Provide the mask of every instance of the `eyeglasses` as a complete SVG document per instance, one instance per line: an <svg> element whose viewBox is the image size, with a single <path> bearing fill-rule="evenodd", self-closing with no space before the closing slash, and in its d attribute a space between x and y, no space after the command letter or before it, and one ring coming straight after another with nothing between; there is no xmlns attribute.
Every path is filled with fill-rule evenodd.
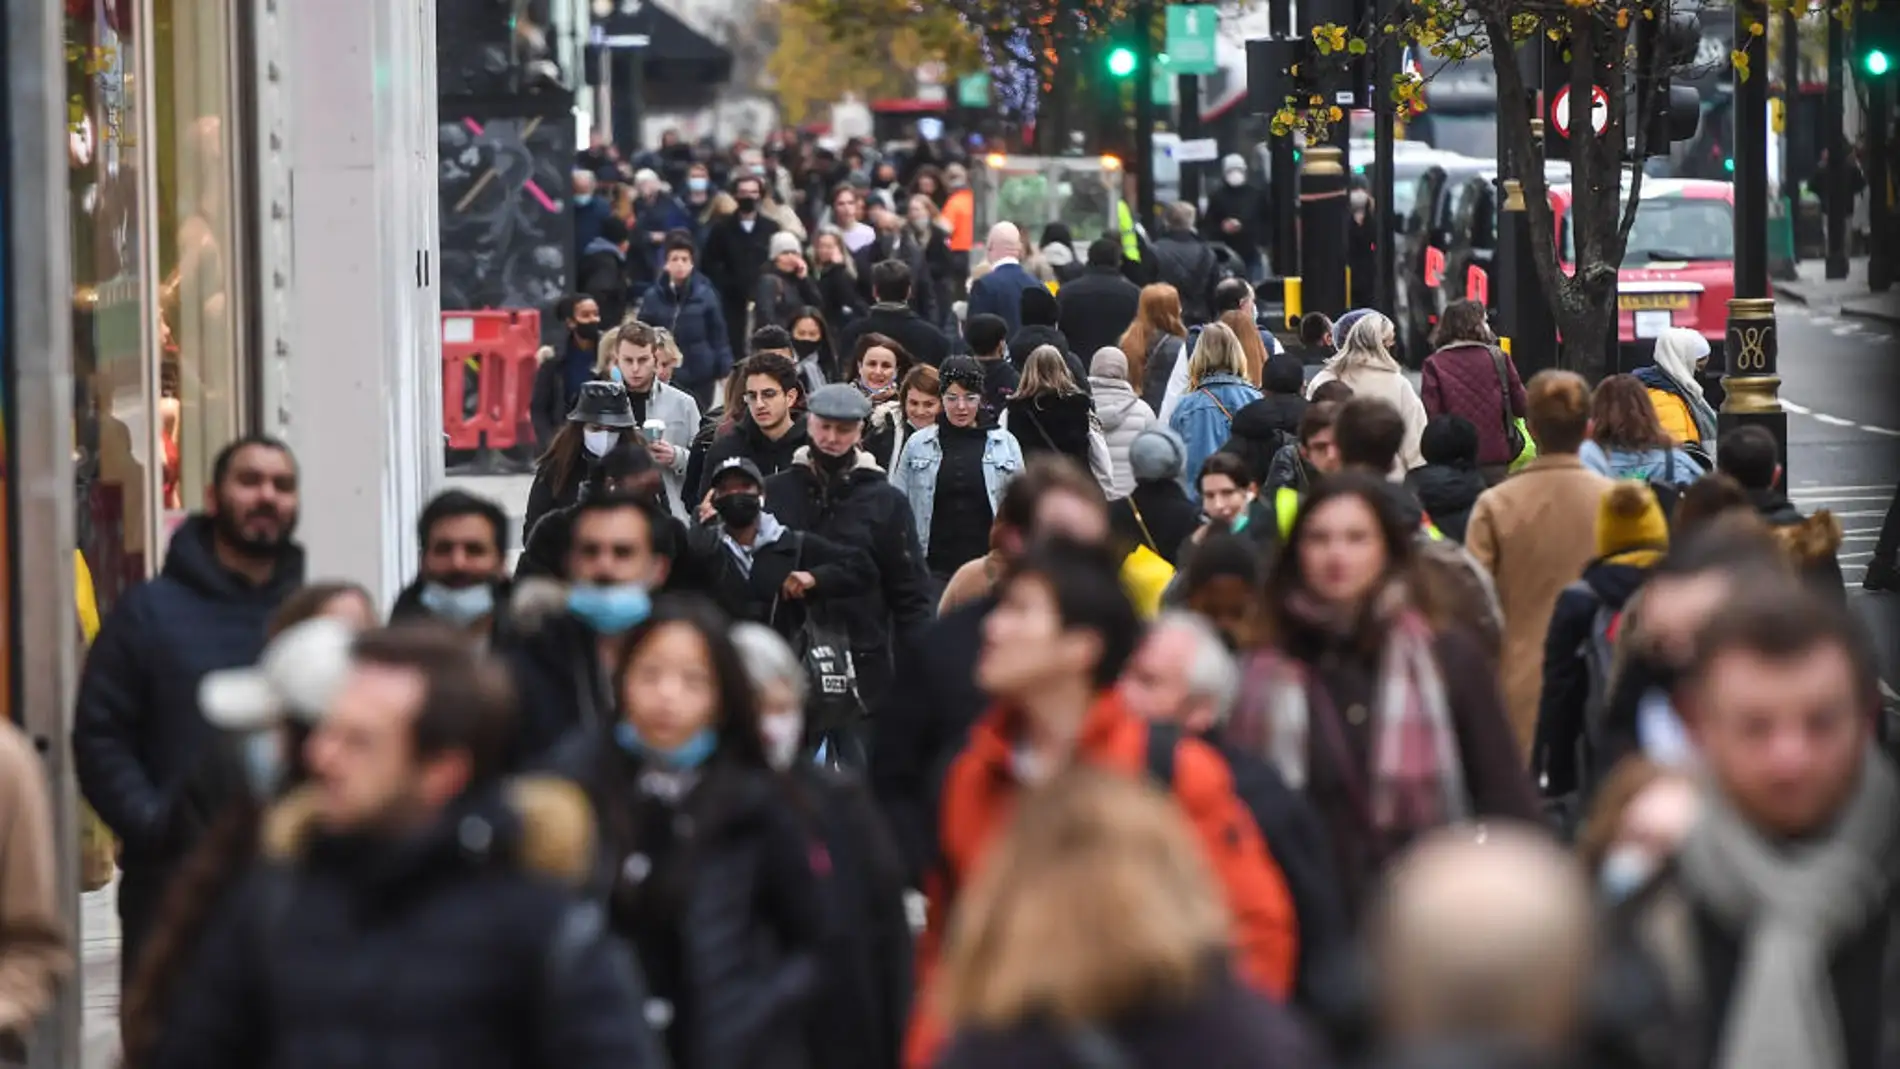
<svg viewBox="0 0 1900 1069"><path fill-rule="evenodd" d="M948 406L967 407L979 405L981 401L980 395L973 394L951 395L946 393L941 398L942 403Z"/></svg>
<svg viewBox="0 0 1900 1069"><path fill-rule="evenodd" d="M767 402L774 401L784 396L784 392L777 389L766 389L759 391L747 391L743 396L744 401L749 404L760 402Z"/></svg>

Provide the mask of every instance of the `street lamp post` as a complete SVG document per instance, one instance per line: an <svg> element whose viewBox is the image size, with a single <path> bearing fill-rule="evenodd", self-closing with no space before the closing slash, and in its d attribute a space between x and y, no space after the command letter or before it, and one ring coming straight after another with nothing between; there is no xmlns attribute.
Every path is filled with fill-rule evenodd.
<svg viewBox="0 0 1900 1069"><path fill-rule="evenodd" d="M1737 0L1734 7L1735 37L1747 54L1746 76L1737 76L1734 109L1734 296L1729 303L1725 345L1724 397L1719 414L1719 430L1724 433L1735 427L1754 423L1768 428L1777 440L1785 478L1787 454L1787 416L1779 401L1778 341L1773 299L1769 293L1767 243L1767 95L1769 66L1765 35L1748 33L1748 26L1766 22L1769 16L1766 0Z"/></svg>

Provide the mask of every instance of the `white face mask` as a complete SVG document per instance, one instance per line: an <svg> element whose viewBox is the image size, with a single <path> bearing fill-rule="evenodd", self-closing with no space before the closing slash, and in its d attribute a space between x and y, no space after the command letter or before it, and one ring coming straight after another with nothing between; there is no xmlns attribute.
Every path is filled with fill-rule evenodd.
<svg viewBox="0 0 1900 1069"><path fill-rule="evenodd" d="M1225 180L1228 185L1234 187L1239 187L1245 184L1247 176L1245 171L1237 170L1231 170L1225 173Z"/></svg>
<svg viewBox="0 0 1900 1069"><path fill-rule="evenodd" d="M768 762L775 770L784 771L790 768L796 759L803 740L803 715L791 713L767 716L760 718L760 730Z"/></svg>
<svg viewBox="0 0 1900 1069"><path fill-rule="evenodd" d="M586 451L594 457L603 457L612 449L617 440L618 436L615 431L606 429L584 431L583 440Z"/></svg>

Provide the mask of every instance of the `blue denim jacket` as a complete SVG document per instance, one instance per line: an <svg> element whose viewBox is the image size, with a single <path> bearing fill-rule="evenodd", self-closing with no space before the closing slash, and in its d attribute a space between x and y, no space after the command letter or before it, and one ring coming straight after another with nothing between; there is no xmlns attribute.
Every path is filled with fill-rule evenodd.
<svg viewBox="0 0 1900 1069"><path fill-rule="evenodd" d="M1199 502L1199 471L1206 459L1223 448L1230 436L1233 414L1262 396L1258 390L1239 377L1227 374L1215 374L1205 380L1198 389L1185 394L1170 418L1171 428L1180 435L1186 447L1186 472L1190 499Z"/></svg>
<svg viewBox="0 0 1900 1069"><path fill-rule="evenodd" d="M890 481L909 501L923 554L927 557L937 481L943 457L938 427L933 425L915 433L905 444ZM1004 486L1024 468L1024 460L1018 442L1012 434L999 428L991 428L987 433L982 459L984 478L992 515L1000 508Z"/></svg>

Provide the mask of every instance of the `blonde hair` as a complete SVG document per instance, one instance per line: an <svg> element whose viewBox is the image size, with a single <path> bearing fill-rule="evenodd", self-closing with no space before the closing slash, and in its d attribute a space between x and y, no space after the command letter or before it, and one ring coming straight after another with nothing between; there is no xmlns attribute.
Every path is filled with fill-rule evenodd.
<svg viewBox="0 0 1900 1069"><path fill-rule="evenodd" d="M1386 339L1397 336L1391 319L1378 312L1366 312L1354 323L1330 365L1338 378L1347 371L1357 368L1372 368L1397 371L1398 365L1385 346Z"/></svg>
<svg viewBox="0 0 1900 1069"><path fill-rule="evenodd" d="M1230 917L1196 838L1174 803L1144 783L1079 765L1061 773L1025 800L1003 839L994 847L951 920L939 991L944 1019L952 1026L1004 1027L1033 1015L1047 1015L1062 1023L1106 1020L1156 1000L1179 1002L1193 998L1208 974L1209 962L1230 946Z"/></svg>
<svg viewBox="0 0 1900 1069"><path fill-rule="evenodd" d="M611 376L610 369L614 364L623 325L611 328L602 334L596 347L597 357L593 372L595 377L605 379Z"/></svg>
<svg viewBox="0 0 1900 1069"><path fill-rule="evenodd" d="M1213 322L1203 327L1188 365L1189 391L1198 389L1207 378L1217 374L1230 374L1244 379L1247 374L1247 362L1245 352L1239 339L1233 330L1222 322Z"/></svg>
<svg viewBox="0 0 1900 1069"><path fill-rule="evenodd" d="M1051 345L1042 345L1035 348L1025 362L1017 388L1013 396L1021 398L1037 397L1047 394L1062 396L1077 394L1081 392L1061 352Z"/></svg>

